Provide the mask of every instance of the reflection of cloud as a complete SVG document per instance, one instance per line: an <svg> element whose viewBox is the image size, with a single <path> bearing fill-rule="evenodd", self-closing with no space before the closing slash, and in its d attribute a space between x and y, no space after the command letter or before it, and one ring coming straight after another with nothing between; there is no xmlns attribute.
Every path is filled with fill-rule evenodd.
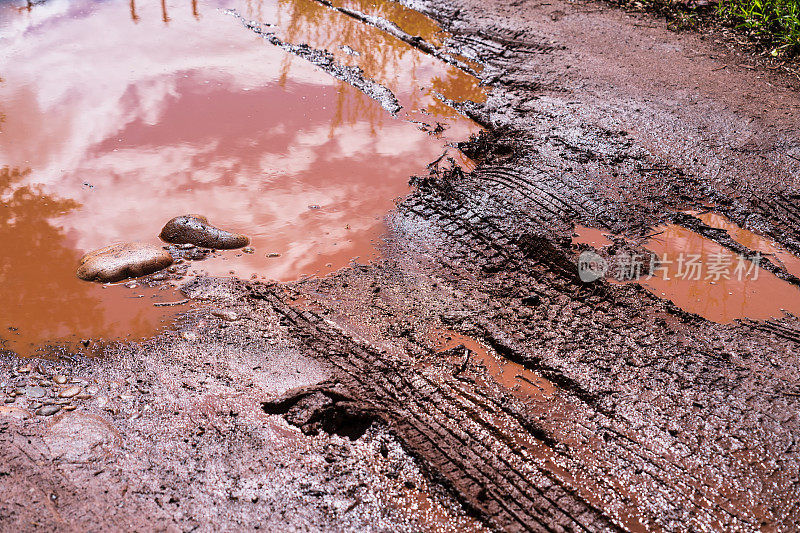
<svg viewBox="0 0 800 533"><path fill-rule="evenodd" d="M177 98L176 81L194 71L202 72L208 85L224 85L236 90L252 89L277 82L283 53L244 31L236 21L216 10L209 10L201 22L174 17L170 27L165 30L158 18L142 15L139 25L127 21L110 26L108 22L125 16L125 6L120 3L82 5L75 18L57 18L68 9L60 3L45 16L39 8L34 9L32 17L16 18L25 21L24 29L3 27L0 45L8 52L0 56L0 69L8 85L18 90L0 88L6 106L23 105L24 117L18 113L9 118L4 135L18 142L4 142L0 150L0 156L10 164L37 161L37 178L46 183L58 179L59 169L77 166L92 145L111 137L136 120L156 124L171 98ZM299 62L292 69L291 77L294 82L333 86L335 82L311 65ZM32 137L28 124L42 124ZM103 35L100 47L96 35Z"/></svg>
<svg viewBox="0 0 800 533"><path fill-rule="evenodd" d="M36 5L36 8L26 12L23 17L11 12L18 7L9 2L0 5L0 40L4 47L8 43L18 43L29 31L37 28L55 18L64 16L69 10L72 3L68 0L52 0Z"/></svg>
<svg viewBox="0 0 800 533"><path fill-rule="evenodd" d="M0 87L0 98L11 112L0 148L0 158L33 168L28 181L45 183L49 192L79 201L83 208L58 220L77 249L86 250L119 240L155 240L163 222L177 215L199 211L224 228L250 234L259 253L225 261L215 260L198 265L217 273L255 271L286 280L330 262L340 268L354 255L367 255L393 197L406 193L408 176L419 172L442 151L441 141L417 130L416 125L388 116L376 102L303 61L286 62L288 55L243 29L236 20L210 8L196 22L187 10L170 9L170 26L161 24L158 4L138 6L139 24L124 20L128 7L120 2L102 3L78 0L68 8L72 18L54 15L29 21L25 29L6 32L0 22L0 44L11 52L0 58L0 70L8 82ZM387 73L398 67L392 81L400 93L418 98L418 82L440 73L413 48L393 43L387 62L369 67ZM320 32L339 37L336 21L352 24L346 16L326 17ZM276 5L262 4L261 20L274 19ZM268 250L283 253L280 259L265 259ZM413 70L413 77L396 76L405 69ZM376 47L362 47L365 52L382 52ZM320 204L320 210L308 210L309 204ZM466 119L458 127L469 129Z"/></svg>
<svg viewBox="0 0 800 533"><path fill-rule="evenodd" d="M105 152L85 162L80 168L80 177L95 185L92 189L84 188L79 197L85 208L66 224L82 227L76 245L85 250L122 238L147 239L166 220L177 214L194 211L216 214L235 229L267 238L278 229L284 231L320 223L337 238L345 239L344 227L349 224L353 231L366 229L375 224L374 217L386 212L390 199L405 192L407 175L420 167L419 154L426 154L429 160L440 150L427 136L401 121L395 121L383 129L380 138L396 139L394 153L383 153L378 147L383 141L370 136L368 124L342 125L336 137L329 137L327 124L319 124L306 131L293 131L286 148L278 152L269 152L269 147L256 146L257 165L247 165L247 155L220 152L219 141L197 144L182 144L153 148L138 147ZM232 168L240 169L231 182L224 185L225 175ZM70 191L75 183L68 180L52 188ZM293 231L292 238L302 241L305 237L302 231ZM309 212L310 203L324 206L319 212ZM358 147L358 151L342 154L343 146Z"/></svg>

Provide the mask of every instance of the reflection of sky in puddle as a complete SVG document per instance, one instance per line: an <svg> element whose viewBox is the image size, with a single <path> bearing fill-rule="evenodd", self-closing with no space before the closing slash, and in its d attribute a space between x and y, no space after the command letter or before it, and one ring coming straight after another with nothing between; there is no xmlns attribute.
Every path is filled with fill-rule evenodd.
<svg viewBox="0 0 800 533"><path fill-rule="evenodd" d="M725 323L744 318L760 320L784 316L784 310L800 317L800 289L763 269L754 267L752 263L717 243L681 226L669 225L652 229L653 237L643 245L662 260L661 269L648 276L649 262L645 261L641 284L655 295L671 300L680 308L716 322ZM766 255L779 253L782 261L791 269L800 265L800 259L782 250L765 238L741 228L721 216L709 213L699 216L706 224L727 230L735 240L770 259L775 259ZM578 236L573 239L574 243L585 243L599 248L608 245L610 241L603 242L602 233L590 228L575 227Z"/></svg>
<svg viewBox="0 0 800 533"><path fill-rule="evenodd" d="M372 28L310 0L253 2L165 2L166 24L161 4L54 0L22 11L15 4L0 4L0 44L6 53L0 58L0 114L0 165L24 171L3 189L4 198L28 185L41 185L36 193L47 205L62 205L63 209L24 213L29 222L5 220L4 232L14 231L21 246L38 259L37 279L27 275L31 263L7 245L0 254L0 273L5 295L17 295L0 315L0 326L27 331L26 339L40 341L63 335L65 328L80 336L118 337L130 331L137 336L151 334L162 315L121 294L128 289L106 289L74 281L74 268L81 253L120 240L155 241L163 223L180 213L199 212L221 227L251 235L256 254L227 253L194 266L214 274L236 273L285 280L339 269L356 256L366 259L376 254L371 243L383 231L382 219L395 197L406 194L408 176L425 172L425 165L440 155L447 141L464 138L477 127L434 99L434 90L456 99L482 97L473 79ZM270 45L216 8L237 8L243 16L277 24L273 30L285 40L329 49L339 61L361 66L367 75L390 88L406 108L395 119L369 98L304 61ZM51 327L24 323L44 306L92 318L61 321L59 313L50 313ZM438 138L419 130L408 118L444 123L449 128ZM132 326L110 318L119 306L133 308L138 317ZM347 55L341 44L359 51L361 56Z"/></svg>

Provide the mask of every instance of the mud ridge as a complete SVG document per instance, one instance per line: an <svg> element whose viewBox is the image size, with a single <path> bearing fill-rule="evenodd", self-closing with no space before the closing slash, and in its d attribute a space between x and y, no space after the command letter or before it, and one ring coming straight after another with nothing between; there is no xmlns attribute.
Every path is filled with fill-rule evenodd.
<svg viewBox="0 0 800 533"><path fill-rule="evenodd" d="M261 36L269 43L310 62L323 70L335 78L350 84L380 104L385 110L394 115L403 108L393 93L386 87L366 77L361 68L353 66L346 66L337 62L331 53L314 49L304 44L295 44L287 43L268 30L271 24L265 24L257 21L247 20L234 9L228 9L225 13L239 19L243 26Z"/></svg>

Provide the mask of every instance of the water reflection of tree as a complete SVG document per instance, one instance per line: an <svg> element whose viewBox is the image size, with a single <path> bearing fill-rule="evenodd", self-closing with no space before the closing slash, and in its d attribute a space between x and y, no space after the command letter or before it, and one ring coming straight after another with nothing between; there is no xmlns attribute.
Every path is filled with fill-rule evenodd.
<svg viewBox="0 0 800 533"><path fill-rule="evenodd" d="M20 184L30 172L3 166L0 170L0 242L2 246L0 253L0 285L3 291L0 306L0 337L6 337L8 328L15 327L24 338L45 331L54 332L61 328L73 328L88 321L99 323L103 318L99 304L89 293L90 287L74 283L74 269L80 256L78 252L68 245L67 237L62 230L51 223L52 218L66 214L79 206L76 202L45 195L39 187Z"/></svg>
<svg viewBox="0 0 800 533"><path fill-rule="evenodd" d="M346 43L361 54L353 63L361 67L366 76L386 86L396 95L406 109L412 110L423 107L436 116L453 116L453 111L430 95L433 90L457 100L481 98L482 93L475 79L452 67L442 64L439 75L426 78L423 68L424 53L372 26L356 21L313 0L279 0L278 27L286 40L295 44L306 43L316 48L336 51ZM370 100L360 94L350 96L351 91L340 91L333 126L367 120L375 133L388 118L387 114ZM381 15L390 20L400 17L403 26L406 31L432 38L436 30L435 25L423 16L414 17L393 7L391 2L382 2L375 5L369 4L369 13ZM259 0L248 0L249 17L257 16L261 8ZM292 57L288 54L282 67L282 83L287 82ZM367 2L347 6L366 11ZM420 85L428 85L424 90L420 90Z"/></svg>
<svg viewBox="0 0 800 533"><path fill-rule="evenodd" d="M333 4L338 7L344 7L384 18L393 22L404 31L413 36L418 36L437 47L441 47L443 43L442 37L446 34L433 20L418 12L396 1L354 0L334 0Z"/></svg>

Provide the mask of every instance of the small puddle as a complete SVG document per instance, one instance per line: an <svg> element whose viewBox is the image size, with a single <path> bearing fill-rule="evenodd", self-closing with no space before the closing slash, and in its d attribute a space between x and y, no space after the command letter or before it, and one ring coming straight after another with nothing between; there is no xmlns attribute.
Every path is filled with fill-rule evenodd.
<svg viewBox="0 0 800 533"><path fill-rule="evenodd" d="M706 213L688 212L709 226L724 230L738 243L769 258L771 262L783 267L788 273L800 278L800 258L787 251L774 242L746 229L740 227L719 213L708 212Z"/></svg>
<svg viewBox="0 0 800 533"><path fill-rule="evenodd" d="M28 7L22 2L0 3L0 170L0 232L4 237L0 258L0 334L9 349L25 356L39 345L83 338L123 339L149 337L183 307L153 307L152 302L181 300L173 289L105 287L74 280L78 259L86 252L119 241L157 241L163 223L177 215L200 212L220 227L250 235L255 252L228 251L194 264L191 272L287 281L311 275L325 275L356 261L365 262L378 256L374 245L385 229L383 220L394 199L407 194L409 175L427 173L426 165L440 156L450 141L465 139L479 127L444 104L436 94L455 100L484 98L476 79L369 25L311 0L165 2L49 0ZM360 66L367 76L391 89L404 108L394 117L362 92L264 40L221 9L235 8L243 17L273 24L269 29L285 41L328 49L341 64ZM349 2L345 6L390 19L406 32L442 40L445 36L432 21L393 2Z"/></svg>
<svg viewBox="0 0 800 533"><path fill-rule="evenodd" d="M608 237L609 233L603 231L595 228L579 226L576 226L572 241L573 244L585 244L597 248L608 246L613 244L613 241Z"/></svg>
<svg viewBox="0 0 800 533"><path fill-rule="evenodd" d="M493 355L478 341L470 337L448 330L435 331L433 337L434 345L439 353L462 345L472 352L473 362L477 361L483 364L494 381L508 390L516 397L523 400L535 399L544 400L551 398L555 392L555 388L552 383L517 363ZM458 365L462 361L453 361Z"/></svg>
<svg viewBox="0 0 800 533"><path fill-rule="evenodd" d="M758 257L743 257L712 241L679 225L667 225L654 228L651 232L652 237L642 245L645 249L656 254L660 261L654 264L649 257L634 257L628 253L613 257L607 261L621 261L627 265L640 264L641 272L638 282L655 295L670 300L682 309L718 323L729 323L737 319L763 320L785 316L785 311L800 317L800 289L757 266ZM709 214L699 216L706 224L727 230L736 241L762 254L775 254L788 268L800 266L800 260L764 238L743 229L718 215ZM573 243L585 243L600 248L609 244L598 240L599 230L577 226ZM624 276L619 281L631 281L630 277ZM633 267L628 266L628 272L634 274Z"/></svg>

